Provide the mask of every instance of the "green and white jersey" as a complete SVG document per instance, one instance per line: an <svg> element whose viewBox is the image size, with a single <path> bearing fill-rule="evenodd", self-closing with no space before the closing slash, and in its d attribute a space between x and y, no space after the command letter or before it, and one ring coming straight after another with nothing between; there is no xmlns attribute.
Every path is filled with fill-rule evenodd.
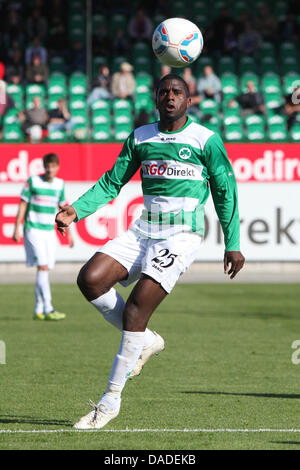
<svg viewBox="0 0 300 470"><path fill-rule="evenodd" d="M34 228L42 230L53 230L55 225L55 216L57 212L58 204L64 203L65 201L64 181L59 178L54 178L52 182L45 181L42 174L38 176L33 176L28 179L21 193L21 199L27 202L28 204L25 216L24 227L26 229Z"/></svg>
<svg viewBox="0 0 300 470"><path fill-rule="evenodd" d="M211 191L216 211L224 232L226 251L239 250L239 221L236 180L222 141L219 135L187 118L186 125L176 132L161 131L158 122L137 128L127 139L113 168L104 174L97 183L73 204L79 220L89 215L115 198L121 189L140 167L145 208L140 218L135 222L132 228L147 238L167 238L173 234L184 231L191 231L204 236L204 206Z"/></svg>

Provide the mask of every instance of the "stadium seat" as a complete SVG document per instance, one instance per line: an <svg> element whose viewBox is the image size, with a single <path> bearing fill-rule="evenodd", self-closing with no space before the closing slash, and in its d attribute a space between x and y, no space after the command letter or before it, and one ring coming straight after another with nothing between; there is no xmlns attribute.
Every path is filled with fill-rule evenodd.
<svg viewBox="0 0 300 470"><path fill-rule="evenodd" d="M225 73L228 73L235 74L237 69L236 62L234 58L229 56L222 56L224 57L220 57L218 63L218 74L221 75Z"/></svg>
<svg viewBox="0 0 300 470"><path fill-rule="evenodd" d="M288 73L290 74L285 75L283 79L283 93L287 95L293 93L294 90L296 86L299 86L300 82L300 74L292 73Z"/></svg>
<svg viewBox="0 0 300 470"><path fill-rule="evenodd" d="M92 126L94 127L98 125L99 124L106 124L110 125L111 121L111 117L109 113L109 112L100 109L94 111L91 117Z"/></svg>
<svg viewBox="0 0 300 470"><path fill-rule="evenodd" d="M45 86L44 85L36 84L30 84L28 85L27 85L25 90L26 92L26 97L27 99L31 99L35 96L39 96L41 99L45 98L46 92Z"/></svg>
<svg viewBox="0 0 300 470"><path fill-rule="evenodd" d="M111 110L111 102L108 100L100 99L96 101L92 102L90 106L92 113L99 111L105 112L109 114Z"/></svg>
<svg viewBox="0 0 300 470"><path fill-rule="evenodd" d="M267 123L269 127L273 125L280 125L284 127L286 127L287 123L287 120L285 115L281 114L272 114L267 117Z"/></svg>
<svg viewBox="0 0 300 470"><path fill-rule="evenodd" d="M203 99L200 103L199 107L201 111L204 115L214 115L218 114L219 108L219 103L212 99Z"/></svg>
<svg viewBox="0 0 300 470"><path fill-rule="evenodd" d="M290 130L290 137L292 141L296 142L300 142L300 123L297 123L292 126Z"/></svg>
<svg viewBox="0 0 300 470"><path fill-rule="evenodd" d="M264 128L265 123L265 119L264 115L260 114L252 114L250 115L249 115L244 118L244 122L246 126L250 126L254 125L263 126Z"/></svg>
<svg viewBox="0 0 300 470"><path fill-rule="evenodd" d="M106 57L101 56L97 56L92 58L92 73L94 78L98 73L99 69L100 65L104 65L108 66L109 65L108 60Z"/></svg>
<svg viewBox="0 0 300 470"><path fill-rule="evenodd" d="M92 137L93 141L99 142L108 141L112 138L110 126L106 124L99 124L101 125L96 125L93 129L92 133Z"/></svg>
<svg viewBox="0 0 300 470"><path fill-rule="evenodd" d="M135 57L150 57L151 53L149 46L146 42L137 40L138 41L135 41L132 47L132 56Z"/></svg>
<svg viewBox="0 0 300 470"><path fill-rule="evenodd" d="M7 84L7 93L11 96L13 100L18 102L20 101L22 102L24 97L25 91L23 85Z"/></svg>
<svg viewBox="0 0 300 470"><path fill-rule="evenodd" d="M110 20L109 29L113 36L117 31L118 29L127 30L127 25L128 19L126 15L122 13L116 13L111 15Z"/></svg>
<svg viewBox="0 0 300 470"><path fill-rule="evenodd" d="M69 106L71 112L79 109L83 110L87 108L86 100L86 96L82 96L78 95L80 96L74 96L70 97Z"/></svg>
<svg viewBox="0 0 300 470"><path fill-rule="evenodd" d="M285 141L288 139L288 135L287 130L282 124L271 124L273 125L269 125L268 132L268 137L270 141Z"/></svg>
<svg viewBox="0 0 300 470"><path fill-rule="evenodd" d="M252 81L254 83L256 90L256 91L260 91L259 80L258 75L253 73L246 73L241 76L240 83L240 90L243 94L244 93L247 91L247 83L248 81Z"/></svg>
<svg viewBox="0 0 300 470"><path fill-rule="evenodd" d="M132 111L133 105L131 100L127 99L114 99L112 105L113 113L115 114L119 113L123 114L126 109L130 114Z"/></svg>
<svg viewBox="0 0 300 470"><path fill-rule="evenodd" d="M147 73L152 73L152 59L146 56L138 56L133 59L133 65L135 74L136 73L146 72Z"/></svg>
<svg viewBox="0 0 300 470"><path fill-rule="evenodd" d="M55 72L65 73L66 67L65 61L63 57L59 56L55 56L49 59L49 66L50 72L51 74Z"/></svg>
<svg viewBox="0 0 300 470"><path fill-rule="evenodd" d="M50 110L57 109L58 105L58 100L62 98L65 99L64 95L60 95L62 94L54 95L55 94L51 95L50 94L47 105L48 110Z"/></svg>
<svg viewBox="0 0 300 470"><path fill-rule="evenodd" d="M281 58L281 71L282 75L285 75L289 73L295 73L295 74L299 72L299 62L297 58L298 57L290 56L285 56Z"/></svg>
<svg viewBox="0 0 300 470"><path fill-rule="evenodd" d="M152 95L148 92L144 93L140 93L136 95L134 105L134 109L136 113L138 113L143 109L145 109L148 113L152 113L155 107L154 102Z"/></svg>
<svg viewBox="0 0 300 470"><path fill-rule="evenodd" d="M246 125L246 136L249 141L261 141L265 140L266 136L266 134L263 123L255 123L251 124Z"/></svg>
<svg viewBox="0 0 300 470"><path fill-rule="evenodd" d="M281 93L281 88L280 77L278 74L270 73L266 73L262 78L261 84L262 88L262 92L265 94L272 93Z"/></svg>
<svg viewBox="0 0 300 470"><path fill-rule="evenodd" d="M89 122L88 114L86 109L84 110L73 110L71 115L72 121L75 125L88 126Z"/></svg>
<svg viewBox="0 0 300 470"><path fill-rule="evenodd" d="M277 108L283 103L281 93L269 93L264 96L265 100L266 108L272 110Z"/></svg>
<svg viewBox="0 0 300 470"><path fill-rule="evenodd" d="M47 90L49 98L52 95L58 95L65 96L67 95L66 76L64 75L53 75L49 77L48 86L48 90Z"/></svg>
<svg viewBox="0 0 300 470"><path fill-rule="evenodd" d="M237 77L235 74L226 74L221 76L222 93L226 98L230 97L231 98L239 94L238 82Z"/></svg>
<svg viewBox="0 0 300 470"><path fill-rule="evenodd" d="M133 129L131 125L127 124L121 124L117 126L116 125L114 132L114 137L116 141L123 141L129 136Z"/></svg>
<svg viewBox="0 0 300 470"><path fill-rule="evenodd" d="M242 126L238 124L231 124L229 125L224 127L224 136L226 141L240 141L244 139L245 137L245 135Z"/></svg>
<svg viewBox="0 0 300 470"><path fill-rule="evenodd" d="M3 140L9 142L20 142L24 141L24 135L19 124L11 124L3 127Z"/></svg>
<svg viewBox="0 0 300 470"><path fill-rule="evenodd" d="M65 130L50 130L48 134L48 138L49 142L66 142L68 141L67 134Z"/></svg>
<svg viewBox="0 0 300 470"><path fill-rule="evenodd" d="M271 56L267 55L260 58L260 72L261 74L265 74L269 72L277 72L278 70L278 62L276 58L270 55Z"/></svg>
<svg viewBox="0 0 300 470"><path fill-rule="evenodd" d="M97 13L92 16L92 33L95 34L98 30L100 25L107 25L107 19L105 15Z"/></svg>
<svg viewBox="0 0 300 470"><path fill-rule="evenodd" d="M225 126L226 126L234 124L241 125L242 123L242 119L238 113L232 113L228 114L224 114L223 121Z"/></svg>
<svg viewBox="0 0 300 470"><path fill-rule="evenodd" d="M18 114L19 113L18 109L14 108L10 109L9 109L3 118L3 125L7 126L8 125L20 123L19 117Z"/></svg>
<svg viewBox="0 0 300 470"><path fill-rule="evenodd" d="M195 71L196 76L199 78L202 78L200 77L203 73L203 68L208 65L214 68L215 68L215 65L214 60L212 57L204 55L202 57L201 54L198 60L197 60L193 66Z"/></svg>
<svg viewBox="0 0 300 470"><path fill-rule="evenodd" d="M257 63L256 59L252 56L243 56L240 58L239 65L239 74L242 75L248 73L255 73L256 75L257 69Z"/></svg>
<svg viewBox="0 0 300 470"><path fill-rule="evenodd" d="M85 74L81 73L75 73L77 74L72 74L70 78L69 89L69 94L74 96L78 95L83 96L87 94L87 78Z"/></svg>

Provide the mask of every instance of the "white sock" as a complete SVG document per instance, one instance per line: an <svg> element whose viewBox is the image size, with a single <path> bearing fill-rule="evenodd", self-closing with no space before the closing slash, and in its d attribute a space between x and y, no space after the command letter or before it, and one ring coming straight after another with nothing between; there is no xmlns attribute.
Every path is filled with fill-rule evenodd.
<svg viewBox="0 0 300 470"><path fill-rule="evenodd" d="M98 405L102 404L110 409L114 409L120 407L121 399L121 393L130 374L140 355L144 345L144 332L131 332L123 330L121 342L119 350L114 359L106 391L99 400Z"/></svg>
<svg viewBox="0 0 300 470"><path fill-rule="evenodd" d="M49 274L48 270L38 270L37 275L37 287L39 290L43 299L44 309L44 313L46 314L54 310L52 304L51 292L50 287L49 278Z"/></svg>
<svg viewBox="0 0 300 470"><path fill-rule="evenodd" d="M37 271L37 274L35 286L35 303L34 312L35 314L44 312L44 306L42 294L38 280L38 273L41 271Z"/></svg>
<svg viewBox="0 0 300 470"><path fill-rule="evenodd" d="M122 332L123 326L123 312L125 308L125 302L120 294L112 287L106 294L104 294L91 302L95 307L103 316L103 318L114 326ZM154 343L155 337L152 331L146 328L145 333L145 342L144 347L147 347Z"/></svg>

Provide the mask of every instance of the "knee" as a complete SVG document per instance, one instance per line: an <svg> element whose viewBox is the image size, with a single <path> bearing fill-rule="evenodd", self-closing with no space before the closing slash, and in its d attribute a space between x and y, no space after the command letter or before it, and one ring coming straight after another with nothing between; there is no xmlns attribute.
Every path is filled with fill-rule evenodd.
<svg viewBox="0 0 300 470"><path fill-rule="evenodd" d="M77 284L79 288L88 301L93 300L102 295L109 290L104 288L101 276L94 270L89 268L85 264L81 269L78 275L77 280Z"/></svg>

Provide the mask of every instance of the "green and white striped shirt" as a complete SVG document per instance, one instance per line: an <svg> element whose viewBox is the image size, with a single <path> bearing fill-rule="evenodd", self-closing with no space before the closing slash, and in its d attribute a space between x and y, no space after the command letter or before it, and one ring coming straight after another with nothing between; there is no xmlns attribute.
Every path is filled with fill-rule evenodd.
<svg viewBox="0 0 300 470"><path fill-rule="evenodd" d="M40 176L33 176L28 179L21 193L21 199L27 202L28 204L25 216L24 227L26 229L34 228L42 230L53 230L55 225L55 216L57 211L58 205L65 202L64 180L55 177L52 182L46 181L41 174Z"/></svg>
<svg viewBox="0 0 300 470"><path fill-rule="evenodd" d="M137 128L127 139L113 168L102 176L97 183L73 204L79 220L91 214L108 203L118 195L121 189L140 167L145 208L141 216L134 224L132 228L147 238L167 238L173 234L184 231L191 231L204 236L204 206L211 191L216 211L224 233L226 251L239 250L239 221L236 180L223 143L219 135L189 119L184 126L176 132L161 131L158 122Z"/></svg>

